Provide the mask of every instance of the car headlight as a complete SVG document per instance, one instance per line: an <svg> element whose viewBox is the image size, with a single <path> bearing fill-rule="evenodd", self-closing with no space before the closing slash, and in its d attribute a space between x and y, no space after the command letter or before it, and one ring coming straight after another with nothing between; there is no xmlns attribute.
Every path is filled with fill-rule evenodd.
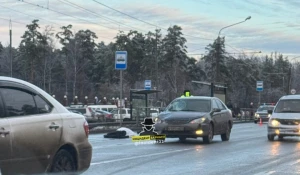
<svg viewBox="0 0 300 175"><path fill-rule="evenodd" d="M268 118L272 117L271 116L271 114L268 114Z"/></svg>
<svg viewBox="0 0 300 175"><path fill-rule="evenodd" d="M204 117L202 118L196 119L191 121L190 123L198 123L198 124L202 123L207 119Z"/></svg>
<svg viewBox="0 0 300 175"><path fill-rule="evenodd" d="M280 125L280 122L274 119L272 120L270 120L269 124L272 126L276 127Z"/></svg>
<svg viewBox="0 0 300 175"><path fill-rule="evenodd" d="M163 123L165 122L157 117L154 119L154 123Z"/></svg>
<svg viewBox="0 0 300 175"><path fill-rule="evenodd" d="M255 117L259 117L259 114L255 113Z"/></svg>

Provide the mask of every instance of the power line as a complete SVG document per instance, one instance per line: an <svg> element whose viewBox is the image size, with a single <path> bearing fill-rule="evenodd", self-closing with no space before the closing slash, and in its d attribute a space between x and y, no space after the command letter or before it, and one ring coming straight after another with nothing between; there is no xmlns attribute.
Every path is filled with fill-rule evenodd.
<svg viewBox="0 0 300 175"><path fill-rule="evenodd" d="M23 0L19 0L17 1L23 2L27 4L31 4L30 5L39 7L44 9L49 10L56 13L66 16L76 19L90 23L92 23L100 26L103 27L110 29L116 30L119 31L116 29L105 26L99 24L91 21L85 20L81 18L76 17L71 15L69 15L65 13L60 12L49 8L46 8L37 4L32 4L34 3L27 2Z"/></svg>
<svg viewBox="0 0 300 175"><path fill-rule="evenodd" d="M109 21L118 25L126 26L133 29L135 28L133 27L120 22L104 16L97 13L81 6L71 2L67 0L57 0L63 3L74 7L75 8L83 10L88 12L94 15L107 21Z"/></svg>
<svg viewBox="0 0 300 175"><path fill-rule="evenodd" d="M16 23L27 25L26 23L22 23L22 22L15 21L8 19L0 17L0 19L13 22Z"/></svg>
<svg viewBox="0 0 300 175"><path fill-rule="evenodd" d="M167 29L154 24L148 22L137 18L135 17L120 11L104 4L95 0L92 1L97 2L95 3L99 4L112 10L122 14L126 16L136 20L152 26L158 28L163 29L167 31L169 30ZM199 38L205 40L211 40L213 39L204 38L190 35L184 34L182 35L195 38Z"/></svg>
<svg viewBox="0 0 300 175"><path fill-rule="evenodd" d="M1 7L17 12L23 14L27 16L33 17L33 18L42 20L47 21L51 23L56 25L60 26L62 26L58 24L45 19L41 18L31 15L27 14L23 12L17 11L19 10L15 10L11 8L10 8L0 5Z"/></svg>

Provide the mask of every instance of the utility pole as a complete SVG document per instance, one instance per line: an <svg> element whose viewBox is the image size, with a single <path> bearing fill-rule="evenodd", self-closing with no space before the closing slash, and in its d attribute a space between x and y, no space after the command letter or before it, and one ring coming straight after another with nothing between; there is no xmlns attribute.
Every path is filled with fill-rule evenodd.
<svg viewBox="0 0 300 175"><path fill-rule="evenodd" d="M155 63L156 77L155 83L157 90L158 88L158 63L157 48L157 38L158 40L157 36L158 38L157 34L157 30L156 28L156 32L155 36L156 34L155 45ZM158 100L158 93L156 93L156 100Z"/></svg>
<svg viewBox="0 0 300 175"><path fill-rule="evenodd" d="M9 28L10 42L10 66L11 78L13 76L12 73L13 72L12 69L12 63L13 65L12 56L12 29L11 18L9 24Z"/></svg>

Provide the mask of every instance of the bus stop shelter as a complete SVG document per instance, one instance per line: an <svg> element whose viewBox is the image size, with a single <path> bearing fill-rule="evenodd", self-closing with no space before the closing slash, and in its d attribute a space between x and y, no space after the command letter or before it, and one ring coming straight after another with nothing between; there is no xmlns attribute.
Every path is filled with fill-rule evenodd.
<svg viewBox="0 0 300 175"><path fill-rule="evenodd" d="M133 120L135 119L138 123L140 116L141 118L141 111L145 112L145 116L142 117L150 117L149 114L149 107L150 109L148 102L149 95L152 94L161 92L163 92L159 90L155 90L137 89L131 89L130 92L130 119ZM133 111L136 110L138 111L137 114L134 114Z"/></svg>

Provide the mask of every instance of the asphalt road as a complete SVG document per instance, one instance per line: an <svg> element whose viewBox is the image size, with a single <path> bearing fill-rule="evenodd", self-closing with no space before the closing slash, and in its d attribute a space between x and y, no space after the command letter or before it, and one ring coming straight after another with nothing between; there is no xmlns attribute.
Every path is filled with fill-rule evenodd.
<svg viewBox="0 0 300 175"><path fill-rule="evenodd" d="M91 166L83 175L110 175L114 174L125 175L131 175L135 174L140 175L144 174L155 175L173 175L182 174L186 175L193 174L197 175L202 174L232 174L236 175L240 174L244 175L283 174L300 174L300 139L296 137L288 137L281 141L276 138L274 142L267 141L267 128L266 124L261 126L253 123L244 123L242 124L234 124L229 142L222 142L220 136L215 136L212 144L207 145L203 143L201 138L197 139L189 139L184 143L179 142L178 139L167 139L165 143L161 144L136 145L129 139L107 139L103 138L103 134L90 135L90 141L93 146L93 156Z"/></svg>

